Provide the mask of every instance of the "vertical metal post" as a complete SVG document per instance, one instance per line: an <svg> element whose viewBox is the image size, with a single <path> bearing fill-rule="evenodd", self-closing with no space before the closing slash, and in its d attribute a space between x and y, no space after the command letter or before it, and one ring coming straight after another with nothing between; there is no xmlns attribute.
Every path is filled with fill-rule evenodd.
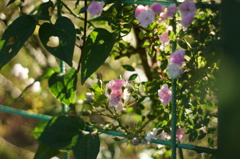
<svg viewBox="0 0 240 159"><path fill-rule="evenodd" d="M66 72L65 69L65 63L62 61L60 61L60 71L61 73L65 73ZM67 112L68 108L68 106L64 104L62 104L62 115L64 115L65 116Z"/></svg>
<svg viewBox="0 0 240 159"><path fill-rule="evenodd" d="M176 97L177 90L176 89L176 79L172 79L172 93L171 110L172 119L171 123L172 131L171 137L172 147L172 152L171 159L176 159L177 153L176 135L176 128L177 118ZM173 22L173 31L176 36L176 19L174 15ZM177 46L176 40L176 38L172 45L172 51L173 53L176 49L176 44ZM176 4L177 4L177 0L172 1Z"/></svg>
<svg viewBox="0 0 240 159"><path fill-rule="evenodd" d="M65 69L65 63L62 61L60 61L60 71L61 73L65 73L66 72ZM68 106L64 104L62 104L62 115L64 115L65 116L67 112ZM69 152L64 152L64 159L70 159L70 157Z"/></svg>
<svg viewBox="0 0 240 159"><path fill-rule="evenodd" d="M172 95L171 110L172 119L171 123L172 131L171 137L172 145L172 152L171 159L176 159L176 151L177 147L176 142L176 125L177 121L176 108L176 79L172 79Z"/></svg>
<svg viewBox="0 0 240 159"><path fill-rule="evenodd" d="M62 7L61 0L57 0L57 6L58 10L57 11L58 17L61 17L62 15L61 16L62 12ZM64 61L61 60L60 63L60 71L61 73L65 73L66 72L65 69L65 65ZM67 111L67 105L63 104L62 105L62 115L66 115ZM64 159L70 159L70 157L69 152L64 152Z"/></svg>

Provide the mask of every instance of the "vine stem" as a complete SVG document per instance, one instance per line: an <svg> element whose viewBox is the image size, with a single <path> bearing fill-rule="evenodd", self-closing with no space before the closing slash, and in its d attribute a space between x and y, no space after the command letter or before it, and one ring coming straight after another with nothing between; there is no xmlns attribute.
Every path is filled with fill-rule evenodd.
<svg viewBox="0 0 240 159"><path fill-rule="evenodd" d="M81 54L83 53L83 49L86 41L87 25L87 14L88 16L87 11L85 11L84 16L84 28L83 39L83 43L81 49ZM79 62L78 63L77 72L81 71L80 70L81 62L81 57L83 56L80 56ZM84 7L87 7L87 0L84 0Z"/></svg>

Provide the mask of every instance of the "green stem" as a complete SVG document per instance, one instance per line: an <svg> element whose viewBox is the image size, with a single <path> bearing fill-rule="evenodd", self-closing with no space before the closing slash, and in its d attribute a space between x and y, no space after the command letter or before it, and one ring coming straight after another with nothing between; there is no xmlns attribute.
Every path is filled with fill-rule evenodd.
<svg viewBox="0 0 240 159"><path fill-rule="evenodd" d="M83 54L83 50L86 40L87 26L87 14L88 16L87 11L85 11L84 16L84 28L83 43L81 49L81 54ZM81 55L78 63L77 72L81 71L80 70L81 62L81 57L82 57ZM87 0L84 0L84 7L87 7Z"/></svg>

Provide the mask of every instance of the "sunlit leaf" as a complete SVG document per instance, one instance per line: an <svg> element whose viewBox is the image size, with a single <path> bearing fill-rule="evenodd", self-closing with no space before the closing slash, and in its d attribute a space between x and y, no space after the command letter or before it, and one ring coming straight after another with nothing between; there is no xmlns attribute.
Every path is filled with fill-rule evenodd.
<svg viewBox="0 0 240 159"><path fill-rule="evenodd" d="M113 33L108 32L107 30L100 28L96 28L98 29L93 30L88 37L83 50L82 57L81 79L81 83L83 84L89 76L93 73L104 63L106 59L109 55L112 49L115 42L116 35Z"/></svg>
<svg viewBox="0 0 240 159"><path fill-rule="evenodd" d="M135 68L130 65L122 65L123 68L128 71L135 71Z"/></svg>
<svg viewBox="0 0 240 159"><path fill-rule="evenodd" d="M52 74L52 75L49 80L48 83L51 91L54 96L63 103L67 105L71 105L70 104L75 102L75 96L77 80L77 73L75 69L73 68L71 68L67 74L56 73Z"/></svg>
<svg viewBox="0 0 240 159"><path fill-rule="evenodd" d="M137 78L138 74L132 74L129 78L128 80L131 81L131 80L135 80Z"/></svg>

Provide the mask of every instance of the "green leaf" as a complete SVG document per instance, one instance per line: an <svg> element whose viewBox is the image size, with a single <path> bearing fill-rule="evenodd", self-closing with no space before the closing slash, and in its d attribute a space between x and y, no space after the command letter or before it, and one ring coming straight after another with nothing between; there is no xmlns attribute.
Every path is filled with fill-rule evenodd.
<svg viewBox="0 0 240 159"><path fill-rule="evenodd" d="M56 149L50 147L40 142L39 145L39 146L36 153L34 157L34 159L50 159L50 158L55 156L60 153L60 151Z"/></svg>
<svg viewBox="0 0 240 159"><path fill-rule="evenodd" d="M68 116L70 117L64 116L58 116L60 117L55 117L48 122L48 125L47 125L39 138L39 141L45 144L50 147L54 148L55 149L69 149L74 145L76 144L75 140L77 135L79 134L84 127L84 122L81 118L74 116Z"/></svg>
<svg viewBox="0 0 240 159"><path fill-rule="evenodd" d="M86 7L81 8L79 12L79 14L86 12L88 8L88 6L84 6Z"/></svg>
<svg viewBox="0 0 240 159"><path fill-rule="evenodd" d="M81 83L84 84L84 83L89 76L93 73L104 63L106 59L109 55L112 49L115 42L116 37L115 33L111 33L106 30L101 28L96 28L98 29L93 30L88 37L86 42L84 46L83 52L81 56L82 61L81 76Z"/></svg>
<svg viewBox="0 0 240 159"><path fill-rule="evenodd" d="M50 78L53 74L57 72L60 73L60 72L59 68L56 68L53 67L49 68L43 73L44 74L39 77L39 81L43 80L47 78Z"/></svg>
<svg viewBox="0 0 240 159"><path fill-rule="evenodd" d="M38 126L34 128L34 136L37 140L39 138L44 130L48 123L48 121L39 121L38 125L36 125Z"/></svg>
<svg viewBox="0 0 240 159"><path fill-rule="evenodd" d="M135 80L137 78L138 74L132 74L129 78L128 80L131 81L131 80Z"/></svg>
<svg viewBox="0 0 240 159"><path fill-rule="evenodd" d="M59 17L56 22L55 24L45 23L40 27L39 32L39 36L42 43L47 50L56 57L64 61L70 66L72 66L72 62L74 49L76 37L76 33L75 28L71 20L65 17ZM55 46L51 46L50 44L52 36L53 37L55 37L59 39L59 44Z"/></svg>
<svg viewBox="0 0 240 159"><path fill-rule="evenodd" d="M35 20L32 16L26 15L22 16L21 16L15 20L14 20L12 24L10 24L3 34L2 37L0 44L0 69L6 64L16 55L27 40L33 33L35 29L36 25L36 21Z"/></svg>
<svg viewBox="0 0 240 159"><path fill-rule="evenodd" d="M178 40L178 44L181 48L186 49L188 48L188 46L184 40Z"/></svg>
<svg viewBox="0 0 240 159"><path fill-rule="evenodd" d="M50 90L55 97L63 103L67 105L73 104L75 102L75 98L77 79L77 71L73 68L71 68L67 74L55 73L51 76L48 82Z"/></svg>
<svg viewBox="0 0 240 159"><path fill-rule="evenodd" d="M122 65L123 68L128 71L135 71L135 68L130 65Z"/></svg>
<svg viewBox="0 0 240 159"><path fill-rule="evenodd" d="M10 0L6 6L6 7L15 2L15 0Z"/></svg>
<svg viewBox="0 0 240 159"><path fill-rule="evenodd" d="M50 20L51 16L52 15L48 12L52 9L53 9L54 6L52 1L48 1L48 2L40 4L38 7L38 11L37 14L34 15L34 17L38 20Z"/></svg>
<svg viewBox="0 0 240 159"><path fill-rule="evenodd" d="M73 153L76 159L96 159L99 152L100 144L100 140L98 135L94 136L93 137L90 133L84 132L83 132L79 134L78 140L75 146L73 146L72 151L73 149Z"/></svg>

